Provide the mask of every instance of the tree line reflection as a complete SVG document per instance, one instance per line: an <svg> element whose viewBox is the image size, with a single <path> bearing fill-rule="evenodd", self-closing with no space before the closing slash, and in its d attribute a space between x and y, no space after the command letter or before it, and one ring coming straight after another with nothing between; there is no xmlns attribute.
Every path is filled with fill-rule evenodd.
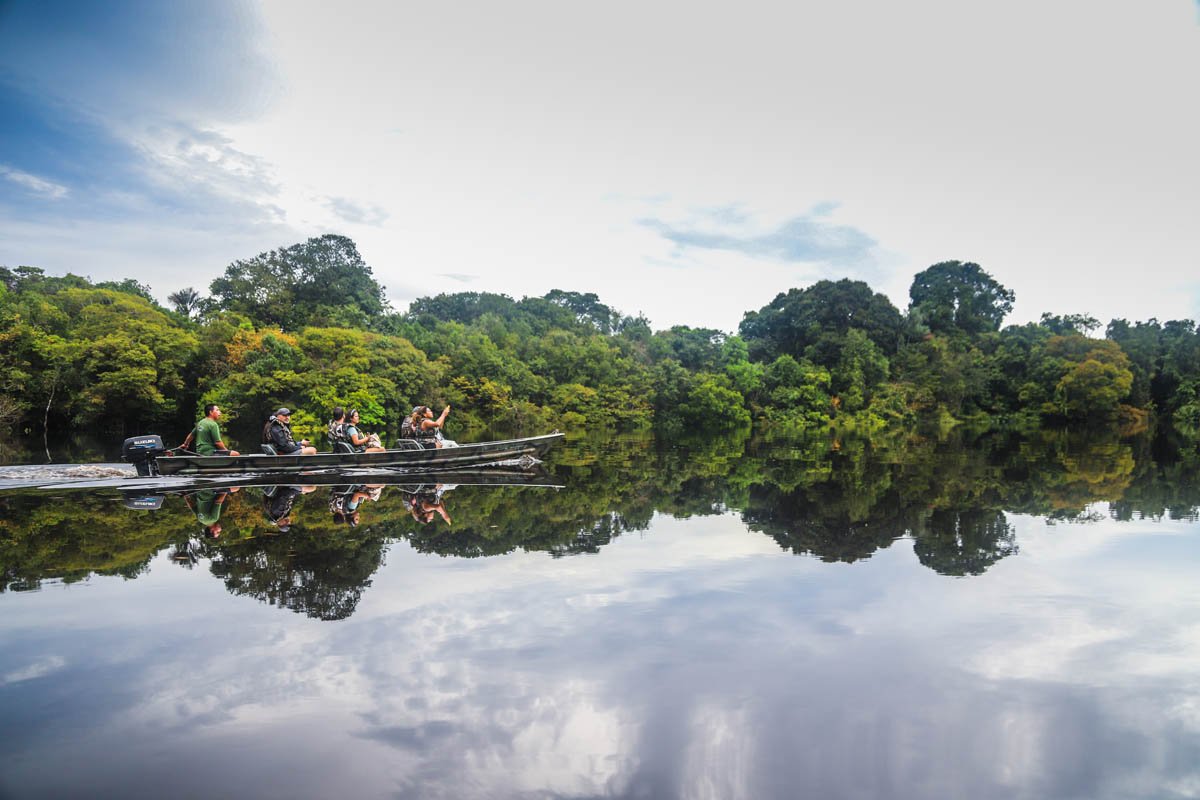
<svg viewBox="0 0 1200 800"><path fill-rule="evenodd" d="M1195 519L1200 502L1197 448L1164 437L1094 438L1058 431L1042 431L1024 437L955 435L831 438L771 442L744 436L680 443L632 437L568 443L538 480L510 476L502 486L456 484L454 476L438 476L423 483L354 482L331 485L232 485L157 495L150 493L13 492L0 495L0 591L32 590L50 578L72 583L94 574L136 577L165 549L179 566L207 569L231 591L323 620L350 617L393 542L404 541L417 552L464 558L495 556L522 550L558 557L597 552L626 532L648 530L655 512L681 518L728 513L738 515L751 532L771 537L783 550L829 562L854 562L907 538L921 564L945 576L979 575L1020 549L1009 514L1031 514L1057 521L1087 522L1101 500L1116 520L1142 518Z"/></svg>

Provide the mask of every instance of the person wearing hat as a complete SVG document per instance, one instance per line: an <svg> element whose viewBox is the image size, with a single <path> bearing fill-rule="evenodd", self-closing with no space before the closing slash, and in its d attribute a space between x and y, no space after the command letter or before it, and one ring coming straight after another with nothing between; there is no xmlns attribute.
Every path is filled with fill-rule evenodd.
<svg viewBox="0 0 1200 800"><path fill-rule="evenodd" d="M291 410L285 407L280 407L268 421L263 432L263 439L264 443L273 445L278 455L313 455L317 453L316 447L310 445L306 438L297 443L294 439L290 427Z"/></svg>
<svg viewBox="0 0 1200 800"><path fill-rule="evenodd" d="M285 485L270 487L270 493L264 491L263 500L264 513L268 522L276 527L280 533L288 533L293 523L292 514L295 499L301 494L312 492L317 487L309 485L303 486Z"/></svg>

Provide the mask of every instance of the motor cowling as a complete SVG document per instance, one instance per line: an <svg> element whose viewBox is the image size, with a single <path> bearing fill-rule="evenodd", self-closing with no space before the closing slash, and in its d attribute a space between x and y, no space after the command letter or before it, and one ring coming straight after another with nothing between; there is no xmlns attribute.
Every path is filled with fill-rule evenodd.
<svg viewBox="0 0 1200 800"><path fill-rule="evenodd" d="M155 476L159 474L156 466L155 458L168 451L164 448L160 435L144 435L127 438L124 442L122 448L122 459L134 465L139 476Z"/></svg>
<svg viewBox="0 0 1200 800"><path fill-rule="evenodd" d="M125 508L136 510L146 510L155 511L161 509L164 499L164 495L146 494L141 494L126 492L123 495L123 504Z"/></svg>

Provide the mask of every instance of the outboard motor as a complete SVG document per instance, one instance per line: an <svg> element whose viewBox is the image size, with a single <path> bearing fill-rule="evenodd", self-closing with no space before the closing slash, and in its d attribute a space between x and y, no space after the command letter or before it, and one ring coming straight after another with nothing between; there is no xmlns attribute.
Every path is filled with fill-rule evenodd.
<svg viewBox="0 0 1200 800"><path fill-rule="evenodd" d="M158 494L145 494L133 492L123 492L123 504L125 508L136 510L143 510L156 511L161 509L164 499L164 495Z"/></svg>
<svg viewBox="0 0 1200 800"><path fill-rule="evenodd" d="M143 477L158 476L158 472L155 458L168 451L164 447L160 436L156 435L134 436L125 440L122 447L122 458L135 466L138 475Z"/></svg>

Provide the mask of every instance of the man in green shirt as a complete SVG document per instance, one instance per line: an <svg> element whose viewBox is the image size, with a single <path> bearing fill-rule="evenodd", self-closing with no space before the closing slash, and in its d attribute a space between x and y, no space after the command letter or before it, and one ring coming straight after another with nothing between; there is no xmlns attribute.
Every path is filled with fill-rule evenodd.
<svg viewBox="0 0 1200 800"><path fill-rule="evenodd" d="M230 494L237 491L239 487L232 487L228 489L212 490L202 490L184 496L185 502L195 514L197 519L205 529L204 533L213 538L218 537L222 531L219 521L224 505Z"/></svg>
<svg viewBox="0 0 1200 800"><path fill-rule="evenodd" d="M193 430L187 437L180 448L186 450L195 442L195 452L201 455L240 455L237 451L230 450L221 439L221 435L217 421L221 415L221 411L216 404L207 404L205 408L205 416L198 422Z"/></svg>

